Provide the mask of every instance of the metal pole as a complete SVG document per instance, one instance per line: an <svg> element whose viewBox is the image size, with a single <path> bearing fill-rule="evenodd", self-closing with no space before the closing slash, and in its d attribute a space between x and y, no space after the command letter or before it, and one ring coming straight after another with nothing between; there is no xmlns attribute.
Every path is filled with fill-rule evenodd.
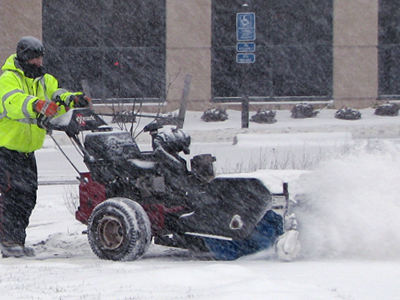
<svg viewBox="0 0 400 300"><path fill-rule="evenodd" d="M240 128L249 128L249 98L247 94L248 93L243 93L242 100L242 116L241 114L242 127Z"/></svg>
<svg viewBox="0 0 400 300"><path fill-rule="evenodd" d="M240 80L240 84L242 103L241 124L241 128L249 128L249 101L248 84L248 78L247 74L249 70L248 69L248 64L246 63L241 63L242 64L239 64L240 73L239 71ZM249 10L249 5L247 1L242 5L242 12L248 12Z"/></svg>

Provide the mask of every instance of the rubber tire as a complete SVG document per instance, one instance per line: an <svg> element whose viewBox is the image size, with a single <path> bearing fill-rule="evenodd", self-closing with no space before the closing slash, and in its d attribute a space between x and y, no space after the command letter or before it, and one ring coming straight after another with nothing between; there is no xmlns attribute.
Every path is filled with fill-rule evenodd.
<svg viewBox="0 0 400 300"><path fill-rule="evenodd" d="M97 206L93 211L89 219L88 226L88 238L91 249L100 259L118 261L131 261L140 258L149 248L151 241L151 225L147 214L141 206L136 202L127 198L110 198Z"/></svg>

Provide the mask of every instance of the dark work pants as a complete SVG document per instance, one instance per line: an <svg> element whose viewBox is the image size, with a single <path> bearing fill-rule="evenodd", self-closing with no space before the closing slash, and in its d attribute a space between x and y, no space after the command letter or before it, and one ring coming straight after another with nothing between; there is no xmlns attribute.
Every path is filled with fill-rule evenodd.
<svg viewBox="0 0 400 300"><path fill-rule="evenodd" d="M26 229L29 223L29 219L36 203L38 183L36 159L34 153L22 153L4 148L0 146L0 242L17 243L21 245L25 245Z"/></svg>

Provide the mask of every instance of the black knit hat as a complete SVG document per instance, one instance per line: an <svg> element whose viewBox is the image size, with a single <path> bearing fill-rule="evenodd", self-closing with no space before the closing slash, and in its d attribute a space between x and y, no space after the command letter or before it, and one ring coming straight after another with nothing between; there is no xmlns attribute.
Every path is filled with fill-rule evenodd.
<svg viewBox="0 0 400 300"><path fill-rule="evenodd" d="M34 58L36 58L44 55L45 49L41 41L40 42L37 38L30 36L25 36L27 37L20 38L22 39L18 42L16 51L18 60L22 62L26 62Z"/></svg>

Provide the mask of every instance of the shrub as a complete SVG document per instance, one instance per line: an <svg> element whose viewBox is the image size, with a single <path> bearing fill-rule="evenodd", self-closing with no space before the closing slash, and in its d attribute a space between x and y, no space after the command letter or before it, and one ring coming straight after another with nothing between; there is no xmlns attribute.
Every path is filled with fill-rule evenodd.
<svg viewBox="0 0 400 300"><path fill-rule="evenodd" d="M275 119L276 113L276 111L268 110L258 110L256 114L251 117L250 121L252 121L258 123L263 123L272 124L278 121Z"/></svg>
<svg viewBox="0 0 400 300"><path fill-rule="evenodd" d="M375 115L384 116L397 116L400 109L400 106L396 104L392 103L386 103L388 104L383 104L378 106L375 111L374 113Z"/></svg>
<svg viewBox="0 0 400 300"><path fill-rule="evenodd" d="M130 111L122 110L124 111L119 111L114 114L112 119L111 123L132 123L136 121L136 114L134 111Z"/></svg>
<svg viewBox="0 0 400 300"><path fill-rule="evenodd" d="M301 103L294 106L291 111L292 114L291 115L292 118L311 118L316 116L319 112L314 110L313 106L311 104L307 104Z"/></svg>
<svg viewBox="0 0 400 300"><path fill-rule="evenodd" d="M361 114L358 110L349 108L342 108L344 109L339 109L335 114L335 118L347 120L357 120L361 118Z"/></svg>
<svg viewBox="0 0 400 300"><path fill-rule="evenodd" d="M179 119L177 114L172 112L170 113L162 114L158 117L156 117L156 120L158 124L163 125L174 125L179 126L182 121Z"/></svg>
<svg viewBox="0 0 400 300"><path fill-rule="evenodd" d="M226 109L217 108L215 109L210 109L204 112L201 118L203 120L206 122L211 122L224 121L228 119L228 114L226 113Z"/></svg>

